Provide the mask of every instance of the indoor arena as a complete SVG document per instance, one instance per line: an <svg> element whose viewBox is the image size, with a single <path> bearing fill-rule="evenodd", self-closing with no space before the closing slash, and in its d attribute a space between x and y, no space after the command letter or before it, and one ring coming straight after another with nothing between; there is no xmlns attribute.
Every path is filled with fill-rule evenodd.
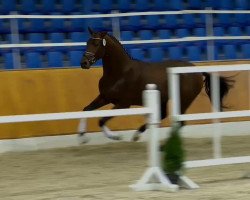
<svg viewBox="0 0 250 200"><path fill-rule="evenodd" d="M235 199L248 200L250 196L250 26L250 1L242 0L118 0L0 0L0 93L0 200L94 200L98 199L109 200L156 199L196 200ZM180 161L180 167L173 169L178 181L172 181L169 165ZM170 138L178 135L178 142L171 145Z"/></svg>

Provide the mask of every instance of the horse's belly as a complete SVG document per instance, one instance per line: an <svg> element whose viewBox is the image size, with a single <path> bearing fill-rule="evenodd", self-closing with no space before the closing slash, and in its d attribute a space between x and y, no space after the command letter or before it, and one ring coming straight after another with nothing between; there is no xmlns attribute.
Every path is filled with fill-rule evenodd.
<svg viewBox="0 0 250 200"><path fill-rule="evenodd" d="M110 101L114 104L118 104L126 106L137 105L142 105L142 93L141 91L137 92L129 91L130 90L126 90L122 91L118 94L114 94L109 97Z"/></svg>

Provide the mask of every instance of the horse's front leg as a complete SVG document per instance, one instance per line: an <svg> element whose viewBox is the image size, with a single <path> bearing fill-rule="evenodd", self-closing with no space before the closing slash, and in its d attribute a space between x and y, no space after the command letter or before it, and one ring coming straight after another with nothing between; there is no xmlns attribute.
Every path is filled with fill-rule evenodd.
<svg viewBox="0 0 250 200"><path fill-rule="evenodd" d="M110 102L105 101L104 97L103 99L101 95L98 95L92 102L83 109L83 111L89 111L97 109L108 104Z"/></svg>
<svg viewBox="0 0 250 200"><path fill-rule="evenodd" d="M82 110L84 111L89 111L97 109L108 104L100 95L98 96L88 105ZM88 140L86 136L85 138L84 136L86 132L87 122L85 118L83 118L82 120L81 118L78 128L78 132L81 143L85 143L89 141Z"/></svg>
<svg viewBox="0 0 250 200"><path fill-rule="evenodd" d="M117 135L114 135L110 129L105 125L107 122L108 121L114 117L104 117L99 120L99 125L102 131L106 137L114 140L121 140L121 136ZM119 109L126 108L128 107L117 105L116 105L111 109Z"/></svg>

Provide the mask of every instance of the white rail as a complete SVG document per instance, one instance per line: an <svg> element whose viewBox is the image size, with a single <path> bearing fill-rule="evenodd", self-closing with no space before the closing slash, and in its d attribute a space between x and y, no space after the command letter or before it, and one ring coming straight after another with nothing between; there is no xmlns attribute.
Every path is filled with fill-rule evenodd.
<svg viewBox="0 0 250 200"><path fill-rule="evenodd" d="M222 165L239 164L246 163L250 163L250 156L244 156L240 157L236 157L224 158L215 159L197 160L189 161L185 162L185 167L190 168L206 167L213 166Z"/></svg>
<svg viewBox="0 0 250 200"><path fill-rule="evenodd" d="M54 19L66 19L85 18L102 18L119 17L138 16L157 15L170 15L189 14L228 14L232 13L239 14L250 14L250 10L183 10L179 11L160 11L140 12L121 13L101 14L79 15L22 15L18 14L14 15L0 15L0 18L4 19L23 18L35 18Z"/></svg>
<svg viewBox="0 0 250 200"><path fill-rule="evenodd" d="M170 68L168 69L171 74L175 74L192 73L210 72L221 72L238 71L249 71L250 69L250 65L248 64L235 64L235 65L217 66L203 66L195 67L191 66L183 67L178 67Z"/></svg>
<svg viewBox="0 0 250 200"><path fill-rule="evenodd" d="M208 119L223 119L237 117L250 117L250 110L245 110L241 111L234 111L218 112L208 113L190 114L186 114L178 115L176 116L178 120L183 121L203 120Z"/></svg>
<svg viewBox="0 0 250 200"><path fill-rule="evenodd" d="M182 42L196 41L200 41L219 40L250 40L250 36L209 36L205 37L186 37L182 38L162 39L142 40L125 41L121 41L121 44L129 45L132 44L146 44L163 43ZM31 47L29 48L38 47L59 47L78 46L86 46L86 42L69 42L67 43L37 43L27 44L29 43L23 44L0 44L0 48L26 48Z"/></svg>
<svg viewBox="0 0 250 200"><path fill-rule="evenodd" d="M0 116L0 124L3 123L8 123L27 122L45 121L56 120L64 120L75 119L88 118L105 117L114 116L135 115L143 115L152 113L151 109L144 107L146 108L121 109L111 110L103 110L74 112L58 113L35 114L21 115L4 116Z"/></svg>

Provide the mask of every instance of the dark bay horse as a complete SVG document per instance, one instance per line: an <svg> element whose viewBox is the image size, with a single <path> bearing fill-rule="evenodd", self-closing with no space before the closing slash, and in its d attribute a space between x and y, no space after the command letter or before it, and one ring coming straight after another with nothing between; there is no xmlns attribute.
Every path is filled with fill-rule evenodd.
<svg viewBox="0 0 250 200"><path fill-rule="evenodd" d="M169 99L168 92L168 77L166 73L166 68L172 67L193 66L191 62L170 60L157 63L151 63L139 61L132 58L125 50L119 41L114 37L104 32L95 32L89 28L90 38L87 42L87 49L81 60L81 67L84 69L89 69L97 60L102 59L103 63L103 75L99 82L99 90L100 94L87 106L82 110L87 111L97 109L110 103L114 105L113 109L129 108L132 105L142 105L142 92L145 88L145 84L152 83L156 84L161 93L161 118L164 119L167 115L166 105ZM180 74L181 113L184 113L200 92L204 85L210 99L210 75L207 73L197 73L195 74ZM228 92L232 85L230 80L224 77L220 77L220 96L221 108L223 98ZM104 117L99 120L99 125L106 136L112 139L120 139L113 135L105 125L106 123L111 117ZM138 140L140 133L145 132L146 126L142 125L135 134L133 138L134 141ZM84 132L79 135L82 135L86 132Z"/></svg>

